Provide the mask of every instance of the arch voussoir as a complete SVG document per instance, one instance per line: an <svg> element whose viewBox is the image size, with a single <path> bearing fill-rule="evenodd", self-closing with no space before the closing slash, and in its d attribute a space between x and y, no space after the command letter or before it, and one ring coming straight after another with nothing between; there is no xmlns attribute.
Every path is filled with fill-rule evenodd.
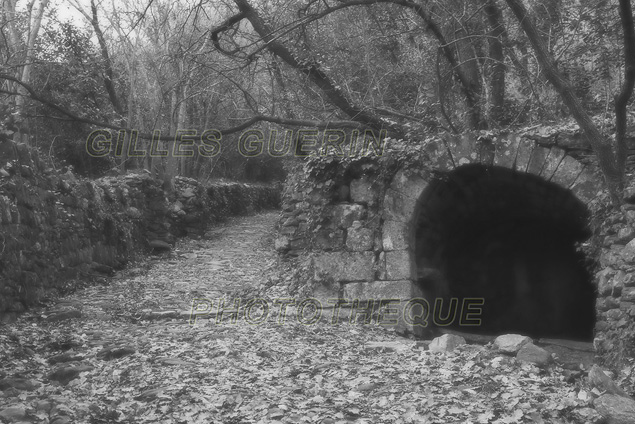
<svg viewBox="0 0 635 424"><path fill-rule="evenodd" d="M540 176L545 164L546 159L549 155L550 149L539 146L534 143L534 148L531 153L529 158L529 162L526 168L526 172L538 176Z"/></svg>
<svg viewBox="0 0 635 424"><path fill-rule="evenodd" d="M598 185L597 177L586 168L577 178L569 188L576 197L586 204L589 204L595 200L601 193L601 189Z"/></svg>
<svg viewBox="0 0 635 424"><path fill-rule="evenodd" d="M516 159L520 137L515 135L509 135L495 140L495 150L494 165L497 166L513 170Z"/></svg>
<svg viewBox="0 0 635 424"><path fill-rule="evenodd" d="M563 187L568 189L577 179L584 170L584 165L570 156L565 156L560 163L558 167L551 177L551 181L562 186Z"/></svg>
<svg viewBox="0 0 635 424"><path fill-rule="evenodd" d="M533 151L536 146L535 142L528 140L522 140L518 143L515 164L515 169L521 172L528 172L528 168Z"/></svg>
<svg viewBox="0 0 635 424"><path fill-rule="evenodd" d="M545 159L544 165L540 174L546 181L551 181L554 174L558 168L561 162L567 154L562 148L552 147L549 152L549 153Z"/></svg>

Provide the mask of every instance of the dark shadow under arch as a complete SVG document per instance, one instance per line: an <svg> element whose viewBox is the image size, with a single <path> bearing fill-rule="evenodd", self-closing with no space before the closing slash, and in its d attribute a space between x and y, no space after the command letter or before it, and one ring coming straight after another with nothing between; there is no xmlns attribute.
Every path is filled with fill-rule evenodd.
<svg viewBox="0 0 635 424"><path fill-rule="evenodd" d="M591 340L595 321L595 291L586 259L578 247L590 236L589 213L585 205L568 190L534 175L498 167L470 164L437 176L421 194L415 224L415 254L417 269L417 282L427 298L483 298L482 326L455 329L486 334L519 333L537 337L552 337Z"/></svg>

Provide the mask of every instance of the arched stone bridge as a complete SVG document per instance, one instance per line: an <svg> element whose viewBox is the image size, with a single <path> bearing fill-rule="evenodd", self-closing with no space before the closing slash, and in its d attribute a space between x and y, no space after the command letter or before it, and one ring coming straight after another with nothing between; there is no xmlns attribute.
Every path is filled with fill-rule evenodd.
<svg viewBox="0 0 635 424"><path fill-rule="evenodd" d="M488 139L470 134L428 140L413 149L413 159L395 168L389 148L384 157L340 165L337 171L311 177L303 173L289 179L277 248L307 261L314 295L326 305L329 299L338 298L345 307L364 305L391 323L396 320L400 329L417 333L425 332L435 325L484 333L523 332L531 335L591 339L595 320L595 284L589 270L589 256L581 246L591 235L590 217L602 188L602 179L592 165L584 165L559 148L547 148L513 133ZM379 307L366 300L399 299Z"/></svg>

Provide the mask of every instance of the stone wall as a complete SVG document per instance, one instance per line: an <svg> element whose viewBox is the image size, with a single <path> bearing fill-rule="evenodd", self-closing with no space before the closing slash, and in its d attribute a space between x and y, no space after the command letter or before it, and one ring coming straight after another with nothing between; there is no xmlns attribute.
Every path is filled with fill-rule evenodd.
<svg viewBox="0 0 635 424"><path fill-rule="evenodd" d="M152 249L169 249L177 236L201 236L209 225L220 221L227 216L252 212L260 209L278 207L280 199L280 187L231 183L214 184L205 188L193 179L176 178L174 192L166 194L160 182L144 172L117 177L106 177L95 181L78 178L70 172L60 173L49 166L26 146L3 140L0 144L0 259L0 316L7 320L35 303L50 291L67 288L76 278L107 274L120 267L142 252Z"/></svg>
<svg viewBox="0 0 635 424"><path fill-rule="evenodd" d="M632 366L632 362L635 357L635 223L635 198L627 195L627 202L622 213L611 210L602 211L599 216L597 244L600 246L599 255L600 270L596 273L596 279L598 291L596 333L594 343L596 351L602 362L617 369L628 365ZM631 189L626 191L635 194L635 190Z"/></svg>
<svg viewBox="0 0 635 424"><path fill-rule="evenodd" d="M482 186L457 187L458 194L446 194L428 189L436 178L465 165L476 164L508 170L508 180L520 180L513 186L524 193L513 200L527 203L528 215L518 219L551 220L556 228L571 228L582 233L588 229L594 236L582 246L591 264L599 262L599 268L592 269L597 300L595 334L596 351L606 363L617 366L633 356L635 321L635 279L631 279L635 257L634 231L635 209L622 213L609 213L608 198L602 187L602 178L593 162L570 154L558 147L549 148L516 134L480 134L434 137L416 143L388 140L383 156L345 157L326 156L299 163L290 171L283 195L283 212L275 248L297 265L291 290L320 299L325 307L337 299L344 301L378 299L399 299L398 305L407 305L410 300L438 295L440 287L425 286L426 272L432 275L439 270L425 268L416 256L420 248L414 235L418 231L426 233L429 251L444 241L437 221L440 217L447 223L456 223L475 214L503 213L496 207L496 191L481 192ZM398 326L402 331L426 334L421 322L405 320L400 314ZM455 207L442 210L447 203L441 196L461 198L466 192L469 198L452 203ZM552 292L555 297L567 294Z"/></svg>

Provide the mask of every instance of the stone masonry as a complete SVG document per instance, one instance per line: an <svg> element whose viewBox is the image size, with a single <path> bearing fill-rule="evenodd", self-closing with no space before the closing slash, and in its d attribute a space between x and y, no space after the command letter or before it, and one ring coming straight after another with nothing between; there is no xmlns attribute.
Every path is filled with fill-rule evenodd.
<svg viewBox="0 0 635 424"><path fill-rule="evenodd" d="M397 299L398 328L403 332L425 333L417 319L404 319L403 309L412 299L424 297L435 291L414 283L418 276L415 254L415 226L425 207L423 196L431 181L441 173L454 170L468 164L479 164L509 169L520 175L531 174L567 190L586 206L594 218L588 224L593 233L591 250L601 265L595 282L598 292L595 342L597 353L607 361L615 363L615 348L619 347L620 355L633 355L635 319L635 280L632 276L635 255L634 206L625 213L614 213L609 217L606 196L600 175L592 162L583 163L558 147L547 148L517 134L466 134L461 136L432 137L416 144L387 140L383 156L346 157L322 156L297 165L289 174L283 197L283 210L276 247L279 252L297 262L305 272L296 274L301 292L317 298L326 306L334 304L334 298L342 301L384 299ZM549 198L549 192L536 192L529 195L562 214L558 222L567 223L566 211L574 209L561 197ZM458 216L470 214L471 210L447 212ZM631 335L630 341L624 338L625 333Z"/></svg>
<svg viewBox="0 0 635 424"><path fill-rule="evenodd" d="M9 320L50 293L62 289L69 289L78 278L95 277L109 274L144 251L170 249L177 236L202 236L209 225L228 216L252 212L264 208L278 208L280 198L279 187L231 183L215 184L206 188L193 179L176 178L174 192L166 192L159 180L153 178L146 172L92 180L79 178L71 172L60 173L41 160L36 152L24 145L0 140L0 319Z"/></svg>

